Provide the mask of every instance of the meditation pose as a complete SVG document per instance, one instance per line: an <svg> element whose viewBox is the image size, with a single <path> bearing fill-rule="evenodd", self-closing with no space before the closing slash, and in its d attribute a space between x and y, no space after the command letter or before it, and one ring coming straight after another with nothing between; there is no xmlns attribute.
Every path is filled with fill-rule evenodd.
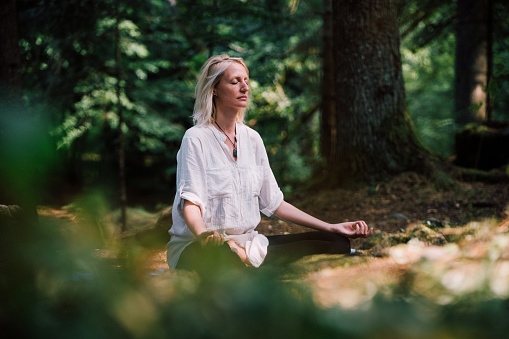
<svg viewBox="0 0 509 339"><path fill-rule="evenodd" d="M322 253L347 254L351 252L349 238L368 237L374 231L363 221L346 222L331 224L315 218L286 202L271 169L262 139L257 132L243 123L250 89L248 69L242 59L219 55L211 58L203 65L196 87L196 98L193 117L195 126L186 131L177 158L177 172L176 193L172 210L173 224L169 231L171 238L167 245L168 264L170 268L193 269L211 257L210 253L220 253L219 257L233 265L260 267L264 262L281 263L297 259L306 255ZM275 216L286 221L313 229L309 232L270 236L266 237L255 230L261 219L260 212L268 216Z"/></svg>

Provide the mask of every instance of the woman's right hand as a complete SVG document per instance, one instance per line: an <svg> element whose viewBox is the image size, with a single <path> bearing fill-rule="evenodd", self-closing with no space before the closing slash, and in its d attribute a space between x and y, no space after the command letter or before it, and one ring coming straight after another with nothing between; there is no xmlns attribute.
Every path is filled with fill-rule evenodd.
<svg viewBox="0 0 509 339"><path fill-rule="evenodd" d="M224 236L216 231L203 231L198 237L198 241L201 243L202 247L209 246L220 246L224 244Z"/></svg>

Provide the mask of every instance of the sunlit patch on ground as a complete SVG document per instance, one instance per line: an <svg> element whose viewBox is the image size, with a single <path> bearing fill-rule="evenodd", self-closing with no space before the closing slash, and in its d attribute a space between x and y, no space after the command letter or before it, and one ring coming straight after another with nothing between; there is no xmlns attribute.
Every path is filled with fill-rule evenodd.
<svg viewBox="0 0 509 339"><path fill-rule="evenodd" d="M451 303L470 298L509 298L509 234L501 232L505 229L506 220L498 224L488 221L471 223L455 231L455 235L463 238L457 243L449 243L442 246L431 245L420 240L416 237L405 243L395 245L386 249L386 256L379 258L368 257L363 260L342 259L352 264L341 267L328 268L309 274L306 278L314 294L314 298L318 305L325 307L339 306L345 308L356 308L369 303L372 298L379 293L389 296L404 293L424 297L440 305Z"/></svg>

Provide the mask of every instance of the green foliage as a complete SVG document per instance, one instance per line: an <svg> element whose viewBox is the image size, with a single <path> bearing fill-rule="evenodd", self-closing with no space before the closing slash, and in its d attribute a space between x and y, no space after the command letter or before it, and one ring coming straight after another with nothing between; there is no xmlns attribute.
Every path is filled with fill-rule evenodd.
<svg viewBox="0 0 509 339"><path fill-rule="evenodd" d="M20 2L22 63L26 95L29 102L42 102L52 108L51 117L54 126L51 133L57 148L68 162L74 162L85 154L99 154L102 166L115 170L115 159L110 152L117 147L118 111L122 111L125 123L121 127L126 137L127 161L131 167L150 156L165 173L174 173L175 157L184 130L190 127L195 80L202 64L212 54L226 53L245 58L251 72L253 100L248 115L249 124L256 127L264 138L275 167L275 173L283 184L301 180L309 175L309 171L299 171L300 167L310 167L317 155L317 147L306 149L299 143L290 140L307 140L307 144L315 143L319 121L313 120L312 133L297 131L288 138L288 128L319 102L320 74L320 57L321 1L213 1L189 1L167 2L159 0L122 2L108 1L100 2L71 0L61 1ZM168 188L175 184L172 174L159 176ZM78 170L73 176L80 178L88 175ZM140 174L144 168L133 169ZM69 168L81 168L77 163Z"/></svg>
<svg viewBox="0 0 509 339"><path fill-rule="evenodd" d="M426 257L415 263L403 276L398 275L399 283L375 290L367 301L353 308L335 307L323 308L316 305L308 286L303 284L304 277L315 272L326 273L335 268L366 264L371 260L367 257L307 257L288 268L263 268L250 270L226 269L219 264L210 266L202 275L186 271L167 271L149 275L146 269L147 252L134 242L101 242L102 235L97 230L98 214L103 215L109 211L100 195L93 194L81 198L68 208L77 212L78 219L70 224L58 222L56 218L41 218L41 225L31 225L33 231L20 243L1 237L0 291L4 297L0 306L0 326L8 333L16 333L18 337L93 338L235 338L241 335L247 338L331 338L338 337L361 338L455 337L476 338L480 336L502 337L507 333L508 299L489 291L508 290L502 285L489 284L490 273L496 272L494 264L504 255L508 236L500 233L489 242L489 256L479 263L480 276L458 281L466 271L461 271L455 263L449 271L445 268L447 261L434 265ZM394 248L400 252L409 251L413 253L424 247L416 238L428 239L435 233L421 225L413 230L412 241ZM493 227L476 223L476 236L482 239L494 234ZM456 245L437 247L446 257L460 252ZM389 246L407 241L402 237L391 239ZM20 227L6 229L8 235L29 225L16 225Z"/></svg>
<svg viewBox="0 0 509 339"><path fill-rule="evenodd" d="M46 111L44 107L38 106L29 107L23 103L7 98L0 93L0 175L2 182L0 190L0 204L21 204L26 208L30 205L35 209L35 204L40 200L45 198L44 194L49 185L47 180L42 180L48 177L48 173L55 164L55 153L50 139L47 135L47 129L51 126L45 115Z"/></svg>
<svg viewBox="0 0 509 339"><path fill-rule="evenodd" d="M490 93L494 99L494 119L501 121L509 121L509 37L509 6L505 3L501 1L495 1L493 17L494 24L493 43L493 77L492 81L489 85Z"/></svg>
<svg viewBox="0 0 509 339"><path fill-rule="evenodd" d="M319 0L191 1L136 0L128 2L79 0L44 0L36 2L24 0L19 3L23 83L27 103L46 106L52 139L67 170L54 175L68 181L76 180L79 187L102 184L100 177L81 169L96 166L85 159L93 154L109 175L103 181L116 182L116 155L120 110L124 118L122 129L125 135L128 170L138 178L145 177L145 191L165 189L166 194L174 187L175 157L184 131L190 127L195 81L202 64L210 55L222 53L243 57L250 69L252 99L246 122L262 134L276 178L287 193L311 175L313 167L320 162L319 145L322 66L321 62L323 1ZM399 0L399 14L403 68L409 110L420 138L436 153L444 157L451 156L455 126L453 122L454 28L455 2ZM508 6L495 0L494 77L489 90L495 97L495 119L506 119L508 96L507 12ZM144 181L127 177L128 185L135 186Z"/></svg>
<svg viewBox="0 0 509 339"><path fill-rule="evenodd" d="M442 40L450 34L454 32L454 21L456 13L456 5L455 1L426 0L425 1L403 0L398 0L398 18L401 34L412 53L426 46L434 40Z"/></svg>
<svg viewBox="0 0 509 339"><path fill-rule="evenodd" d="M401 44L401 50L406 92L409 110L420 138L433 152L443 157L447 157L453 154L455 128L454 117L454 66L455 38L452 25L444 27L443 22L449 22L450 16L454 14L454 8L448 3L433 1L428 1L422 3L408 2L400 17L401 22L400 26L402 31L407 33ZM432 6L436 12L429 12L428 6ZM437 35L441 39L436 39Z"/></svg>

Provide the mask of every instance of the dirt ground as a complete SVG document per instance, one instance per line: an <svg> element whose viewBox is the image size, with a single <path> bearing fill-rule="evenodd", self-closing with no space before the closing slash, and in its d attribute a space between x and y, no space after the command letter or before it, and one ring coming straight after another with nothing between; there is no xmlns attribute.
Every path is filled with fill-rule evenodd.
<svg viewBox="0 0 509 339"><path fill-rule="evenodd" d="M352 241L352 247L359 249L357 256L314 256L302 259L288 270L300 273L294 275L290 274L288 280L299 279L309 284L317 304L326 307L337 305L348 308L367 301L380 291L391 290L406 283L409 277L421 279L419 284L412 285L415 291L444 304L460 292L469 293L486 285L491 286L491 294L509 298L509 183L450 182L445 186L413 173L406 173L375 187L356 190L335 189L296 194L285 199L291 203L311 214L330 222L338 222L362 219L375 229L369 248L365 239L359 239ZM167 270L165 246L161 244L147 251L138 261L144 272L160 279L171 278L173 273ZM266 235L303 232L305 228L274 219L264 218L257 230ZM40 206L39 213L42 218L55 218L71 223L79 222L71 211ZM136 227L129 233L135 235L162 218L160 213L130 219L131 224L145 224L142 228ZM108 251L98 251L98 255L108 259L114 259ZM373 246L378 242L385 244L381 250L373 251ZM484 277L482 281L473 280L465 278L478 275ZM488 261L493 264L488 267L484 264ZM430 261L434 268L429 270Z"/></svg>
<svg viewBox="0 0 509 339"><path fill-rule="evenodd" d="M289 202L309 213L330 222L337 222L359 220L364 220L376 230L392 233L398 232L410 224L430 220L452 226L463 225L469 222L489 218L504 219L508 217L509 194L509 182L489 184L481 182L454 182L445 187L438 187L435 182L414 173L405 173L386 183L380 184L373 189L365 188L354 191L339 189L303 193L287 198ZM291 233L304 231L307 229L274 219L263 219L258 228L259 232L269 235L278 234L286 232ZM353 245L357 248L364 240L356 240Z"/></svg>

